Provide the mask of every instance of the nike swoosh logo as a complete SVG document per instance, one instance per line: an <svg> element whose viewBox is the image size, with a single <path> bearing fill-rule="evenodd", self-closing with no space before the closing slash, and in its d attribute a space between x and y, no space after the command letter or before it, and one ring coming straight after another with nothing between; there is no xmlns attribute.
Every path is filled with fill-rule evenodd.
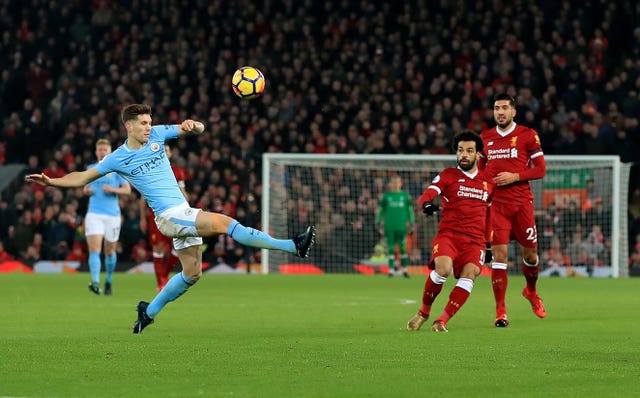
<svg viewBox="0 0 640 398"><path fill-rule="evenodd" d="M134 158L130 158L129 160L124 162L125 166L128 166L133 159Z"/></svg>

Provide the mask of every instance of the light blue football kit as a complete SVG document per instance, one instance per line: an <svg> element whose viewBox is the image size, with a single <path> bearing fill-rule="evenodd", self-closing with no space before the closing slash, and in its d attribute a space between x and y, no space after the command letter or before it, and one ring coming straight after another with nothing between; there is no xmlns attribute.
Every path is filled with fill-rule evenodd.
<svg viewBox="0 0 640 398"><path fill-rule="evenodd" d="M178 125L156 125L151 128L149 140L144 146L136 150L127 147L128 139L124 144L108 155L95 168L102 175L116 171L141 193L156 216L156 223L160 231L167 236L173 237L174 246L178 250L203 243L195 228L195 219L200 210L189 207L179 187L164 150L164 141L178 137ZM244 245L261 248L282 250L291 253L297 253L293 240L279 240L252 228L245 227L234 220L227 229L227 235ZM172 277L162 290L147 307L147 315L152 318L169 302L177 298L196 282L180 272Z"/></svg>
<svg viewBox="0 0 640 398"><path fill-rule="evenodd" d="M93 191L89 198L88 211L85 220L85 233L87 236L92 235L102 235L106 241L112 242L116 242L119 238L121 223L121 214L119 202L117 194L104 191L103 186L107 185L113 188L118 188L129 183L116 173L108 173L88 184L88 187ZM100 252L89 251L88 264L91 274L92 282L99 283L101 268ZM113 273L116 267L117 257L116 253L105 256L106 283L111 284ZM93 163L86 168L89 169L96 167L98 163Z"/></svg>

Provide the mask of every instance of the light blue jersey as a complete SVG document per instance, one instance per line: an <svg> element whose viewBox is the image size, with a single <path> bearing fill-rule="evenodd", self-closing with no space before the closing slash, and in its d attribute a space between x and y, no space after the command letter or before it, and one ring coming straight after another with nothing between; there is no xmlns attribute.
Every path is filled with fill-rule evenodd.
<svg viewBox="0 0 640 398"><path fill-rule="evenodd" d="M93 192L89 199L88 210L89 213L93 213L111 216L120 216L121 214L118 197L118 195L114 193L104 191L103 186L107 185L113 188L118 188L128 183L126 180L116 173L108 173L88 184L89 187ZM93 168L97 166L97 163L88 166L87 169Z"/></svg>
<svg viewBox="0 0 640 398"><path fill-rule="evenodd" d="M181 191L164 150L164 140L176 138L178 134L178 125L158 125L152 127L149 140L141 149L133 150L127 146L127 141L106 157L96 166L96 170L103 175L113 171L121 175L136 189L140 192L156 215L161 214L166 210L184 203L185 199Z"/></svg>

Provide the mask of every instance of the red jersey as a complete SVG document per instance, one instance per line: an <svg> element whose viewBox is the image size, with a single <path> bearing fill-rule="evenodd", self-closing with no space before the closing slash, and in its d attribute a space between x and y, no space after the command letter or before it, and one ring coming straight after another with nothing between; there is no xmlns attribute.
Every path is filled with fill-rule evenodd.
<svg viewBox="0 0 640 398"><path fill-rule="evenodd" d="M171 164L171 168L176 178L179 187L181 191L184 191L186 186L185 182L186 178L186 174L185 170L180 167ZM148 225L153 225L155 228L155 224L154 220L155 216L152 210L148 206L147 211Z"/></svg>
<svg viewBox="0 0 640 398"><path fill-rule="evenodd" d="M436 177L419 198L420 208L426 202L431 200L440 194L442 205L442 218L439 224L438 232L450 232L469 236L485 243L487 231L486 227L487 211L495 186L492 179L483 171L478 169L476 174L472 175L458 168L446 168Z"/></svg>
<svg viewBox="0 0 640 398"><path fill-rule="evenodd" d="M535 130L514 123L513 127L502 134L498 132L496 127L482 131L481 136L484 143L484 154L485 158L479 167L484 167L491 178L504 171L520 174L520 181L504 186L497 186L493 198L494 202L522 203L534 199L528 180L545 177L546 167L539 137ZM536 168L532 168L533 162L541 162Z"/></svg>

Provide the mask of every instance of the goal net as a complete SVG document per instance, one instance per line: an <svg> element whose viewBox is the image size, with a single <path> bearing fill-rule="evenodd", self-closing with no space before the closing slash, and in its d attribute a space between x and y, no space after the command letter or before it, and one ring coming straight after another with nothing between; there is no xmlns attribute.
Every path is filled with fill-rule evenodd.
<svg viewBox="0 0 640 398"><path fill-rule="evenodd" d="M302 259L280 251L262 251L262 273L385 273L389 270L385 239L375 223L380 198L389 188L390 176L400 175L403 189L413 200L416 224L415 232L407 236L408 270L410 274L425 274L430 254L430 243L437 231L439 216L425 217L417 207L417 199L431 181L443 168L455 166L455 155L342 155L280 154L268 153L263 155L263 169L262 228L277 237L295 236L311 223L317 226L316 243L308 259ZM620 162L617 156L546 156L547 176L531 183L534 192L541 271L542 276L627 276L627 198L629 166ZM509 272L519 273L521 256L517 242L511 242L509 260L514 263ZM398 247L390 255L400 265Z"/></svg>

